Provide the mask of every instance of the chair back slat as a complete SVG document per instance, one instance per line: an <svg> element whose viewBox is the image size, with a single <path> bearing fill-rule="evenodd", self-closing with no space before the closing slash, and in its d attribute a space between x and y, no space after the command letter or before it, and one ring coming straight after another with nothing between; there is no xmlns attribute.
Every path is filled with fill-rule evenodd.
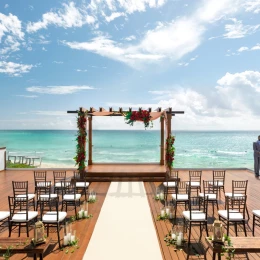
<svg viewBox="0 0 260 260"><path fill-rule="evenodd" d="M12 181L13 193L14 197L18 196L19 195L28 195L28 181Z"/></svg>
<svg viewBox="0 0 260 260"><path fill-rule="evenodd" d="M245 196L240 196L226 197L227 213L228 219L230 219L232 213L233 215L234 211L241 213L243 215L243 219L245 219L246 206L247 196L248 195L243 195Z"/></svg>
<svg viewBox="0 0 260 260"><path fill-rule="evenodd" d="M197 182L201 183L201 181L202 171L189 171L189 178L190 182Z"/></svg>
<svg viewBox="0 0 260 260"><path fill-rule="evenodd" d="M217 171L213 171L213 179L214 183L216 181L222 182L224 186L225 180L225 170L221 171L223 170L215 170Z"/></svg>
<svg viewBox="0 0 260 260"><path fill-rule="evenodd" d="M61 182L61 181L65 181L66 179L66 171L53 171L54 183Z"/></svg>
<svg viewBox="0 0 260 260"><path fill-rule="evenodd" d="M232 180L232 194L240 194L245 195L247 194L247 190L248 180L242 181L238 181Z"/></svg>
<svg viewBox="0 0 260 260"><path fill-rule="evenodd" d="M34 181L37 182L35 181L40 181L44 182L46 181L47 173L46 171L34 171Z"/></svg>
<svg viewBox="0 0 260 260"><path fill-rule="evenodd" d="M188 190L189 184L188 186L186 181L178 181L176 187L176 194L188 194Z"/></svg>
<svg viewBox="0 0 260 260"><path fill-rule="evenodd" d="M217 198L218 192L218 182L219 182L218 180L214 182L214 185L212 185L212 181L207 181L203 180L203 187L204 195L207 194L216 194L216 198Z"/></svg>

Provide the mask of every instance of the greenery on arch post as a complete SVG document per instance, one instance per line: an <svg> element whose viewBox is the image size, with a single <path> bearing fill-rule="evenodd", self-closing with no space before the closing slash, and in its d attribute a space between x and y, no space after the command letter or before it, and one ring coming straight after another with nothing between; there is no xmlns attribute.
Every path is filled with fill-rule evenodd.
<svg viewBox="0 0 260 260"><path fill-rule="evenodd" d="M82 172L85 170L86 164L85 166L86 154L86 147L85 149L87 137L86 124L87 118L86 120L87 110L86 112L80 111L78 111L77 122L77 126L78 128L76 140L77 141L76 150L76 156L74 157L75 163L75 165L77 165L79 171Z"/></svg>
<svg viewBox="0 0 260 260"><path fill-rule="evenodd" d="M174 136L170 134L167 138L166 141L166 152L165 157L166 165L170 172L171 172L173 165L174 160L175 150L174 146L175 138Z"/></svg>

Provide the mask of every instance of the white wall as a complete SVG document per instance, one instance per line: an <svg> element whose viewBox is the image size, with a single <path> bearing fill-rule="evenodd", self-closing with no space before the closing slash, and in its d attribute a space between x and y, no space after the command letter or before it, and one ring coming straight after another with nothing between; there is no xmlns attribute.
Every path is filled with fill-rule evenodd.
<svg viewBox="0 0 260 260"><path fill-rule="evenodd" d="M4 148L0 148L0 171L3 171L5 168L5 155L6 149Z"/></svg>

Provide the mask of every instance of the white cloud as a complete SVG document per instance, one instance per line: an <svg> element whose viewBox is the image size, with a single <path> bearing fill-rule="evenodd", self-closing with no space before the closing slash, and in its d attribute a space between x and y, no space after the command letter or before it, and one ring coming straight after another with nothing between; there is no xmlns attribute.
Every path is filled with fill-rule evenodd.
<svg viewBox="0 0 260 260"><path fill-rule="evenodd" d="M84 70L80 69L76 69L77 72L87 72L89 70L86 69L82 69Z"/></svg>
<svg viewBox="0 0 260 260"><path fill-rule="evenodd" d="M46 51L48 50L44 47L42 47L43 52L44 51Z"/></svg>
<svg viewBox="0 0 260 260"><path fill-rule="evenodd" d="M129 14L131 14L135 12L145 12L147 7L152 8L158 8L162 6L166 3L167 0L137 0L139 1L131 0L91 0L91 1L88 7L90 9L94 12L104 12L104 10L108 10L112 12L116 12L123 11Z"/></svg>
<svg viewBox="0 0 260 260"><path fill-rule="evenodd" d="M225 25L225 29L227 33L223 34L224 38L234 39L235 38L242 38L248 35L254 34L255 32L259 30L260 26L260 24L254 25L243 25L242 21L240 21L235 18L231 19L230 20L235 24L229 24Z"/></svg>
<svg viewBox="0 0 260 260"><path fill-rule="evenodd" d="M252 12L256 14L260 13L260 4L259 0L251 0L249 1L245 1L244 5L246 12Z"/></svg>
<svg viewBox="0 0 260 260"><path fill-rule="evenodd" d="M60 9L56 12L50 12L43 14L42 19L42 20L32 23L34 22L29 22L27 25L27 32L32 33L34 33L42 29L47 29L48 26L53 25L60 27L67 28L77 27L81 27L86 24L92 24L95 22L95 18L91 16L86 14L84 10L76 7L74 2L70 2L69 4L62 4L64 7Z"/></svg>
<svg viewBox="0 0 260 260"><path fill-rule="evenodd" d="M65 62L61 61L53 61L53 63L58 64L63 64Z"/></svg>
<svg viewBox="0 0 260 260"><path fill-rule="evenodd" d="M117 18L126 16L125 13L119 12L115 12L113 13L109 16L105 16L106 21L109 22L110 22L116 19Z"/></svg>
<svg viewBox="0 0 260 260"><path fill-rule="evenodd" d="M39 96L33 95L15 95L18 97L31 98L36 98Z"/></svg>
<svg viewBox="0 0 260 260"><path fill-rule="evenodd" d="M218 85L216 88L218 92L218 97L223 107L227 108L236 113L251 114L255 114L260 115L260 105L259 101L260 97L260 72L256 71L243 71L245 72L230 74L232 73L228 73L217 81Z"/></svg>
<svg viewBox="0 0 260 260"><path fill-rule="evenodd" d="M5 9L9 7L8 3L7 5L6 3L4 6Z"/></svg>
<svg viewBox="0 0 260 260"><path fill-rule="evenodd" d="M85 90L90 90L94 89L93 87L89 86L49 86L45 87L39 86L31 86L33 87L28 87L25 89L29 92L31 92L45 94L62 95L75 93L78 92Z"/></svg>
<svg viewBox="0 0 260 260"><path fill-rule="evenodd" d="M260 44L258 42L258 44L252 47L251 49L252 51L256 50L260 50Z"/></svg>
<svg viewBox="0 0 260 260"><path fill-rule="evenodd" d="M20 76L21 74L28 73L34 66L32 65L20 64L12 62L10 62L0 61L0 73L9 74L7 75L14 76Z"/></svg>
<svg viewBox="0 0 260 260"><path fill-rule="evenodd" d="M135 40L137 38L135 37L137 36L131 35L127 37L123 40L130 41Z"/></svg>
<svg viewBox="0 0 260 260"><path fill-rule="evenodd" d="M172 61L177 61L187 54L192 52L200 45L203 40L203 36L209 24L219 20L228 15L235 13L239 8L241 3L237 0L225 0L221 1L217 0L203 0L199 7L189 15L177 17L176 20L166 23L161 22L157 24L156 28L149 30L143 34L143 38L138 42L134 44L117 42L113 40L107 35L100 34L96 37L87 42L71 42L63 41L63 43L73 49L84 50L98 54L105 57L119 61L138 69L145 63L158 63L164 60L168 59ZM105 3L112 12L117 12L116 1L111 0L111 1ZM93 6L93 10L98 8L98 6L104 1L92 1ZM133 4L133 1L121 1L120 3L121 7L128 3ZM158 3L149 2L149 7L158 7ZM135 4L139 6L139 4L145 6L143 1L136 1ZM131 13L130 9L126 7L127 13ZM252 31L254 28L248 28L248 31ZM139 11L145 10L140 7Z"/></svg>
<svg viewBox="0 0 260 260"><path fill-rule="evenodd" d="M7 15L0 13L0 44L2 41L2 47L0 51L0 54L5 55L11 52L14 52L19 50L20 44L24 39L24 34L22 31L22 27L21 22L18 18L17 16L11 14Z"/></svg>
<svg viewBox="0 0 260 260"><path fill-rule="evenodd" d="M241 52L249 50L249 48L244 46L242 47L241 47L236 51Z"/></svg>

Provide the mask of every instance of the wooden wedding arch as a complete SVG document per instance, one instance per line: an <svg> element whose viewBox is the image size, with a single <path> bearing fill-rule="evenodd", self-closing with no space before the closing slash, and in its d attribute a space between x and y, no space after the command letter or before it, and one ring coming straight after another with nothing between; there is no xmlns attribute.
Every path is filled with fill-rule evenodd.
<svg viewBox="0 0 260 260"><path fill-rule="evenodd" d="M164 158L165 150L165 131L166 133L166 139L171 133L171 126L172 116L175 116L177 114L184 114L184 111L173 111L171 107L164 110L160 107L154 111L150 108L148 108L152 120L160 119L160 136L161 134L160 143L160 165L165 165L165 156ZM92 154L92 129L93 131L92 122L92 116L124 116L128 112L133 112L132 107L127 110L123 110L121 107L117 110L115 110L111 107L107 110L101 107L98 110L92 107L88 110L80 106L79 110L73 111L67 111L67 113L73 113L84 112L87 120L88 138L88 165L93 165ZM144 110L141 108L139 108L139 111Z"/></svg>

